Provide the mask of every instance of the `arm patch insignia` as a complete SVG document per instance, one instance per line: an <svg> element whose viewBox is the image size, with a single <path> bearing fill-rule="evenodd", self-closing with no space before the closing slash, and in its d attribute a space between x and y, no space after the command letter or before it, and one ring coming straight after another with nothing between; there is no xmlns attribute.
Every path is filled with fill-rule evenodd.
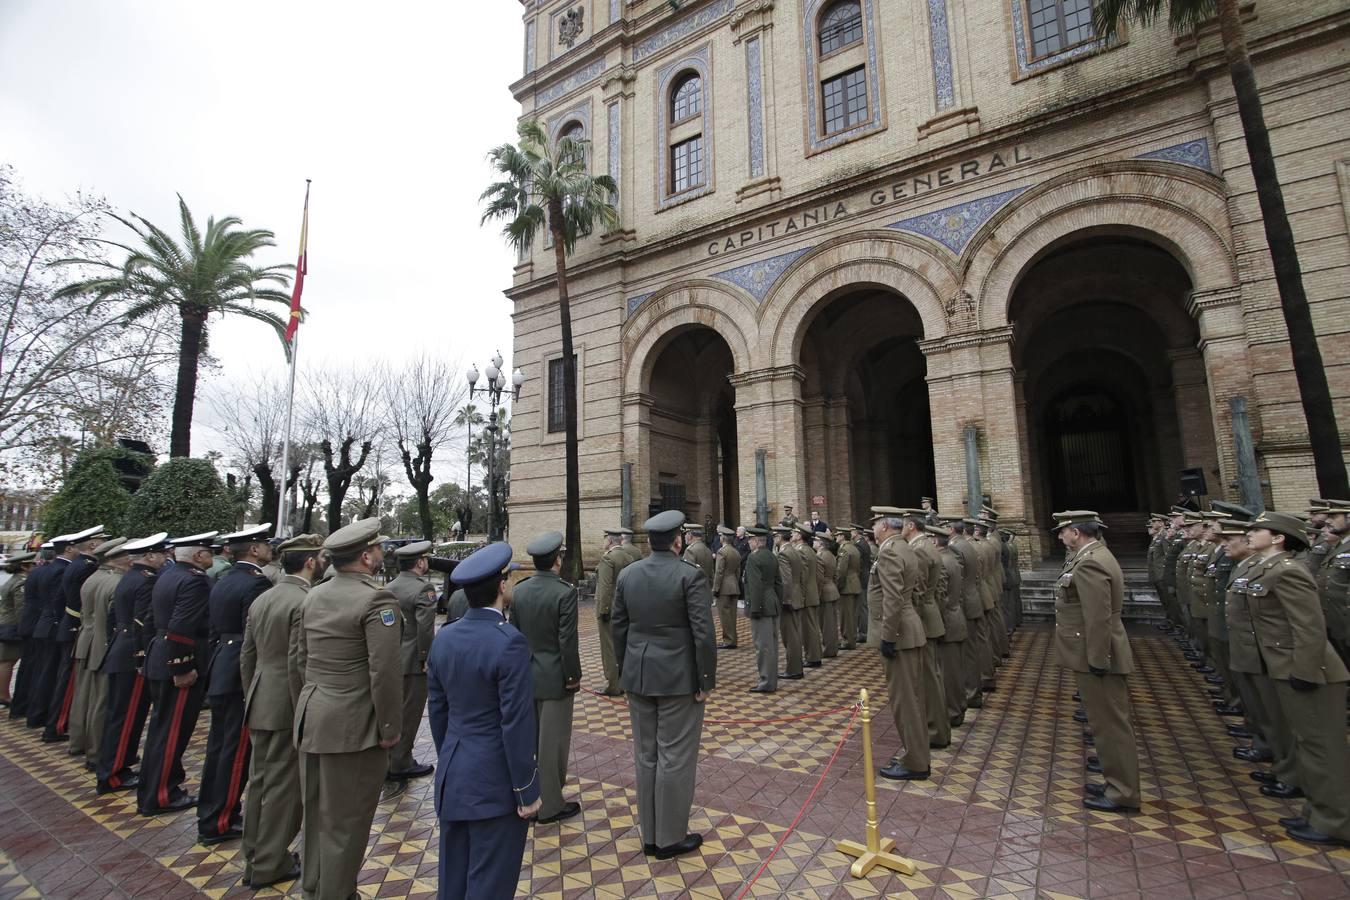
<svg viewBox="0 0 1350 900"><path fill-rule="evenodd" d="M394 610L386 609L380 611L380 617L381 623L385 626L393 626L396 621L396 616Z"/></svg>

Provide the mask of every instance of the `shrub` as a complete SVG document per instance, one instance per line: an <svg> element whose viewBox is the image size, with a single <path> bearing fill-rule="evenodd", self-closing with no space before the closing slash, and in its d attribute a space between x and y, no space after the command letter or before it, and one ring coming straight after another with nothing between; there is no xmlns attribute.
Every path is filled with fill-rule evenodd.
<svg viewBox="0 0 1350 900"><path fill-rule="evenodd" d="M234 507L225 486L212 464L205 460L182 457L170 459L155 469L132 498L127 515L126 527L129 534L140 536L165 531L174 537L230 528L233 521Z"/></svg>
<svg viewBox="0 0 1350 900"><path fill-rule="evenodd" d="M83 451L74 460L61 487L44 507L44 534L49 537L79 531L101 523L110 535L122 535L128 508L132 497L114 465L126 462L129 456L140 456L119 448L96 448Z"/></svg>

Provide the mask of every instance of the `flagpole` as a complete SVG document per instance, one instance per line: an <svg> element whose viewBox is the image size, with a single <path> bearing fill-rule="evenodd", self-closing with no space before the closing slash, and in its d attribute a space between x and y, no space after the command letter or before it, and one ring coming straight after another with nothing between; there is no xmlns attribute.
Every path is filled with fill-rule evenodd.
<svg viewBox="0 0 1350 900"><path fill-rule="evenodd" d="M281 537L290 537L287 516L287 502L288 498L287 481L289 467L298 351L298 326L301 313L300 304L307 264L308 204L311 180L306 178L306 188L299 255L297 261L288 327L285 336L289 345L290 366L287 408L280 479L280 488L275 532Z"/></svg>

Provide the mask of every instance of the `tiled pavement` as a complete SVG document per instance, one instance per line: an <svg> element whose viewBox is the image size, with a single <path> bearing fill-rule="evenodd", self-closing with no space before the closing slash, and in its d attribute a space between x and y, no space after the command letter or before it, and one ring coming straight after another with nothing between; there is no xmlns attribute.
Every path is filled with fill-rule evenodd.
<svg viewBox="0 0 1350 900"><path fill-rule="evenodd" d="M578 697L569 792L585 810L578 820L533 829L519 894L532 897L882 897L1350 897L1350 851L1321 852L1285 839L1275 821L1292 807L1260 795L1245 766L1232 759L1222 721L1212 713L1202 685L1171 641L1151 632L1133 636L1139 671L1130 684L1141 744L1145 805L1141 814L1124 819L1086 811L1080 806L1084 752L1080 726L1073 722L1072 681L1053 664L1049 629L1029 628L1015 636L1013 661L1000 670L1000 689L955 732L951 748L934 752L932 782L878 785L882 831L919 865L915 877L876 872L854 881L834 841L865 836L861 746L856 726L822 780L827 762L843 737L858 688L883 694L876 653L851 651L769 697L745 693L753 678L753 655L743 621L741 650L719 653L719 688L709 703L692 828L708 835L700 854L662 863L644 858L636 826L627 715L622 704L587 692ZM13 897L218 897L244 894L237 844L211 849L194 845L194 817L139 819L129 794L96 797L91 777L60 746L41 745L36 735L5 719L0 726L0 900ZM428 778L379 810L360 886L364 897L433 897L436 884L436 831ZM879 760L897 750L894 727L880 708L873 739ZM589 673L600 670L593 617L583 609L583 656ZM197 773L206 724L204 715L186 765ZM830 710L837 712L790 722L750 725L746 720L780 719ZM417 756L432 759L428 729L423 725ZM782 846L752 886L747 883L781 839ZM818 780L821 790L787 833Z"/></svg>

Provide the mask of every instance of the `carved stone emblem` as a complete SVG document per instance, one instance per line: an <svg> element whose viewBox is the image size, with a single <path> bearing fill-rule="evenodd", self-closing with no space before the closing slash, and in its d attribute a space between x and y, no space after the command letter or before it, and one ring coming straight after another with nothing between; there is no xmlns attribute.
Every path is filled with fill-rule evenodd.
<svg viewBox="0 0 1350 900"><path fill-rule="evenodd" d="M558 26L558 38L561 45L570 48L574 45L584 29L584 10L581 6L567 10L561 17Z"/></svg>
<svg viewBox="0 0 1350 900"><path fill-rule="evenodd" d="M944 305L946 314L951 327L955 329L968 328L975 326L975 312L974 299L970 292L961 287Z"/></svg>

